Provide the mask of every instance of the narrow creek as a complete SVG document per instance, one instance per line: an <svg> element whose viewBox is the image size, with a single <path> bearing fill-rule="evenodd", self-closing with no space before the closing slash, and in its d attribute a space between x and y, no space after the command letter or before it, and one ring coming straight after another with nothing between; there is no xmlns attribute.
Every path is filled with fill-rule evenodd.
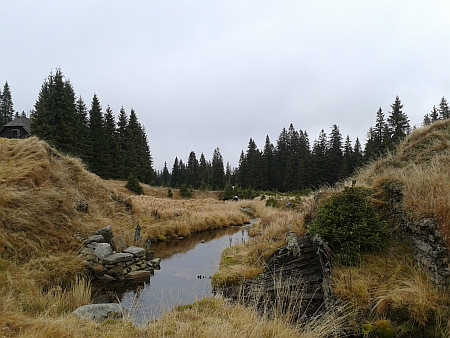
<svg viewBox="0 0 450 338"><path fill-rule="evenodd" d="M212 230L192 235L180 240L161 243L154 247L155 257L162 258L160 270L155 270L149 281L131 286L115 288L105 292L98 293L96 302L102 302L108 297L113 301L119 301L123 307L129 310L135 325L143 324L158 318L164 313L169 311L177 306L189 304L201 299L212 295L212 290L210 278L217 270L219 265L222 251L227 247L246 241L248 237L248 229L254 221L248 225L217 230Z"/></svg>

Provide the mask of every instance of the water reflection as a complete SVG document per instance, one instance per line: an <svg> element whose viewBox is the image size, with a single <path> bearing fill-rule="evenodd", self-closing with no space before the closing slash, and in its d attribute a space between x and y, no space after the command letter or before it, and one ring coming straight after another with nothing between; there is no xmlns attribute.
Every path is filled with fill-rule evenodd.
<svg viewBox="0 0 450 338"><path fill-rule="evenodd" d="M112 285L108 293L104 294L100 297L112 296L121 302L123 306L131 311L136 324L145 323L159 317L165 312L179 305L189 304L212 294L210 276L216 272L218 268L222 251L227 247L248 240L248 226L244 226L204 232L179 240L162 243L155 246L155 257L162 258L161 268L147 281L132 285Z"/></svg>

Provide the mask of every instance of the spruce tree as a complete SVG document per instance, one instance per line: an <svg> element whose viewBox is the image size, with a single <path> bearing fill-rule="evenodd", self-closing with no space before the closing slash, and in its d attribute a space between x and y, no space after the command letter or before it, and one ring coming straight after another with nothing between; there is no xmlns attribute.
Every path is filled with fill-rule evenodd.
<svg viewBox="0 0 450 338"><path fill-rule="evenodd" d="M105 170L107 165L106 151L105 147L106 141L104 126L105 123L100 102L96 94L94 94L91 104L91 108L89 111L89 140L88 161L90 170L94 173L102 177L106 176Z"/></svg>
<svg viewBox="0 0 450 338"><path fill-rule="evenodd" d="M78 155L88 164L88 152L89 138L88 119L88 115L87 108L81 96L79 96L76 102L76 119L78 120L77 124L78 129L77 133L79 140L79 147L77 155Z"/></svg>
<svg viewBox="0 0 450 338"><path fill-rule="evenodd" d="M128 174L127 162L128 140L127 130L128 122L128 118L127 114L125 110L122 105L119 113L116 132L118 145L118 155L117 160L119 169L118 176L124 179Z"/></svg>
<svg viewBox="0 0 450 338"><path fill-rule="evenodd" d="M194 151L191 151L189 155L186 167L186 171L187 179L186 183L196 189L199 188L201 181L200 183L199 174L199 164Z"/></svg>
<svg viewBox="0 0 450 338"><path fill-rule="evenodd" d="M339 127L335 124L334 124L330 133L329 138L326 154L327 160L328 175L329 175L328 179L328 183L332 185L336 183L340 177L339 176L340 170L342 163L343 154L342 153L342 136L340 132Z"/></svg>
<svg viewBox="0 0 450 338"><path fill-rule="evenodd" d="M262 182L261 182L263 190L270 190L275 189L275 149L273 145L270 141L269 135L266 135L265 143L262 155Z"/></svg>
<svg viewBox="0 0 450 338"><path fill-rule="evenodd" d="M322 185L327 184L329 176L327 172L327 168L328 162L326 157L328 141L327 136L324 130L322 129L319 134L318 139L314 141L312 153L312 172L311 185L316 188L318 188Z"/></svg>
<svg viewBox="0 0 450 338"><path fill-rule="evenodd" d="M214 189L219 190L223 190L224 186L224 167L223 158L220 152L220 150L218 147L214 150L211 164L212 170L212 174L211 185Z"/></svg>
<svg viewBox="0 0 450 338"><path fill-rule="evenodd" d="M174 163L172 167L171 180L171 187L179 187L181 182L180 181L181 170L180 170L178 157L175 157Z"/></svg>
<svg viewBox="0 0 450 338"><path fill-rule="evenodd" d="M8 82L6 81L2 91L0 91L1 95L0 96L0 128L5 124L13 120L14 115L14 111L12 97L10 88Z"/></svg>
<svg viewBox="0 0 450 338"><path fill-rule="evenodd" d="M450 118L450 110L448 102L445 98L446 97L442 97L439 106L439 113L440 119L445 120Z"/></svg>
<svg viewBox="0 0 450 338"><path fill-rule="evenodd" d="M410 133L410 127L409 120L406 114L402 110L403 106L398 96L397 96L394 103L391 106L392 110L388 118L387 117L387 122L389 126L391 143L391 148L397 144L405 137Z"/></svg>
<svg viewBox="0 0 450 338"><path fill-rule="evenodd" d="M439 112L437 108L435 107L437 106L433 106L433 109L432 109L430 114L429 114L431 122L432 123L438 120L439 120Z"/></svg>
<svg viewBox="0 0 450 338"><path fill-rule="evenodd" d="M118 151L118 139L116 131L116 126L115 119L112 110L108 104L104 116L104 155L105 163L104 174L103 178L108 179L115 178L113 179L118 179L122 178L119 175L120 169L119 164L117 160L119 152Z"/></svg>
<svg viewBox="0 0 450 338"><path fill-rule="evenodd" d="M162 173L162 181L161 185L165 187L169 187L170 185L170 174L167 167L167 162L164 162L164 167Z"/></svg>
<svg viewBox="0 0 450 338"><path fill-rule="evenodd" d="M79 153L79 149L83 148L82 140L78 132L83 129L82 123L77 114L75 93L70 82L64 80L64 76L59 68L53 76L52 72L47 79L45 79L36 102L33 117L33 122L31 126L31 133L36 136L48 142L59 150L69 154L75 155Z"/></svg>
<svg viewBox="0 0 450 338"><path fill-rule="evenodd" d="M342 179L349 177L352 173L354 169L353 160L354 155L352 145L349 136L347 135L344 145L343 157L342 164L340 169L340 173L339 178Z"/></svg>

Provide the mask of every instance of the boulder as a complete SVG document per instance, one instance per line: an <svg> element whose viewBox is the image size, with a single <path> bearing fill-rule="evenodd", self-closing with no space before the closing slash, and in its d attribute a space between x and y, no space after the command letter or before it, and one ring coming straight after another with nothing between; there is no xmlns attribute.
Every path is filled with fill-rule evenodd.
<svg viewBox="0 0 450 338"><path fill-rule="evenodd" d="M113 267L107 271L107 274L111 276L115 277L119 275L123 275L127 272L121 267L119 266L115 266Z"/></svg>
<svg viewBox="0 0 450 338"><path fill-rule="evenodd" d="M149 262L151 263L153 267L159 266L161 262L161 258L157 258L153 259Z"/></svg>
<svg viewBox="0 0 450 338"><path fill-rule="evenodd" d="M151 275L151 272L149 271L143 270L139 270L137 271L133 271L127 274L126 277L128 280L149 279Z"/></svg>
<svg viewBox="0 0 450 338"><path fill-rule="evenodd" d="M91 243L101 243L105 242L104 236L99 234L97 235L90 236L88 239L86 239L84 243L85 245Z"/></svg>
<svg viewBox="0 0 450 338"><path fill-rule="evenodd" d="M133 254L134 256L139 258L144 256L146 253L145 249L143 248L138 247L134 246L132 246L125 249L124 252Z"/></svg>
<svg viewBox="0 0 450 338"><path fill-rule="evenodd" d="M134 257L132 254L128 253L116 253L109 256L103 258L103 263L105 264L109 264L114 265L120 262L123 262L134 261Z"/></svg>
<svg viewBox="0 0 450 338"><path fill-rule="evenodd" d="M98 243L94 251L94 253L97 257L101 259L111 255L113 254L113 250L110 244L108 243Z"/></svg>
<svg viewBox="0 0 450 338"><path fill-rule="evenodd" d="M114 236L111 240L111 244L114 250L115 251L119 253L124 251L127 247L127 245L124 237L121 233L120 235Z"/></svg>
<svg viewBox="0 0 450 338"><path fill-rule="evenodd" d="M107 227L100 229L94 234L98 235L102 235L104 237L104 241L107 243L111 243L111 239L114 237L113 234L111 226L107 226Z"/></svg>
<svg viewBox="0 0 450 338"><path fill-rule="evenodd" d="M101 323L109 319L121 319L128 315L128 311L120 305L116 303L107 303L103 304L93 304L82 306L73 311L72 315L78 318L85 319Z"/></svg>

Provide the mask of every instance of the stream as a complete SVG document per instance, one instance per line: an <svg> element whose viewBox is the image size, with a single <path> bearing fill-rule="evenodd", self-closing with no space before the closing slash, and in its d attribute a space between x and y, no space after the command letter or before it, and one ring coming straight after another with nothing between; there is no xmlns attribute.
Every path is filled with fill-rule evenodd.
<svg viewBox="0 0 450 338"><path fill-rule="evenodd" d="M131 317L136 325L140 325L156 319L177 306L191 304L200 299L213 295L210 278L218 269L222 251L229 246L244 242L248 239L248 229L254 221L248 225L217 230L212 230L192 235L182 239L160 243L154 247L155 256L162 259L160 269L155 271L148 281L137 284L112 288L98 292L93 302L106 302L111 301L120 302L122 306L130 311Z"/></svg>

